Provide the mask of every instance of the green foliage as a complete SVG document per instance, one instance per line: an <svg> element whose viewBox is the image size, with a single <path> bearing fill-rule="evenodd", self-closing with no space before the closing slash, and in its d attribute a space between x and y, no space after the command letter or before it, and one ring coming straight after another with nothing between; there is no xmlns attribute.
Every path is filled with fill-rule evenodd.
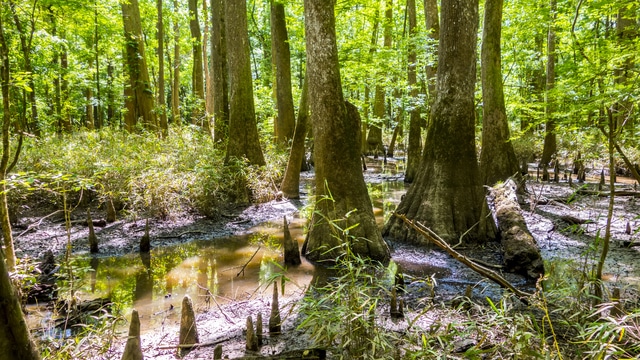
<svg viewBox="0 0 640 360"><path fill-rule="evenodd" d="M387 293L386 286L389 282L384 280L385 269L381 264L362 258L351 251L350 245L355 239L349 235L349 229L340 229L336 222L332 222L332 226L340 231L333 236L341 236L341 255L336 261L336 265L328 270L327 281L324 285L316 283L301 304L300 311L304 319L298 327L307 333L317 346L334 349L333 353L342 358L378 359L393 358L393 336L378 325L376 320L383 296Z"/></svg>
<svg viewBox="0 0 640 360"><path fill-rule="evenodd" d="M278 160L262 169L252 168L241 161L222 167L224 153L211 145L210 138L195 127L173 127L168 139L161 141L152 133L131 134L111 129L105 129L95 132L82 132L63 138L52 136L37 140L28 139L25 143L17 174L8 179L8 187L14 200L31 196L39 196L55 205L60 201L60 192L68 191L77 202L80 196L80 190L84 190L83 196L87 196L101 204L111 199L118 208L137 216L171 217L181 212L194 209L210 217L216 217L224 207L229 204L271 200L275 193L275 184L279 183L281 155L272 157Z"/></svg>

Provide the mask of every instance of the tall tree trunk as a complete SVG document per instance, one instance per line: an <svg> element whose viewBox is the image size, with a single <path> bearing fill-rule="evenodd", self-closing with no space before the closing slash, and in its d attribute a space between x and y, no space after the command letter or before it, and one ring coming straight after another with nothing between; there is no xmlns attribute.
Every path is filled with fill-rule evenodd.
<svg viewBox="0 0 640 360"><path fill-rule="evenodd" d="M96 101L94 112L95 122L97 128L100 129L103 125L103 121L101 103L100 71L99 54L99 40L100 40L98 28L98 1L94 0L94 51L95 71L96 93L95 95Z"/></svg>
<svg viewBox="0 0 640 360"><path fill-rule="evenodd" d="M53 55L53 62L54 66L57 70L54 80L54 101L56 124L56 131L58 135L61 135L63 131L62 122L62 110L61 87L61 83L62 77L60 63L60 55L59 46L54 46ZM57 31L57 27L55 14L52 6L48 6L49 16L49 20L52 26L51 30L51 34L54 38L58 36Z"/></svg>
<svg viewBox="0 0 640 360"><path fill-rule="evenodd" d="M382 139L382 126L386 117L385 108L385 88L378 84L375 85L373 111L374 123L371 124L367 138L368 150L377 158L379 152L385 151ZM385 0L385 16L383 25L384 37L384 48L388 50L392 47L393 21L393 0ZM379 78L384 78L388 75L381 72L381 74L377 74ZM373 48L375 51L375 46Z"/></svg>
<svg viewBox="0 0 640 360"><path fill-rule="evenodd" d="M114 79L114 68L113 63L109 60L107 67L107 87L106 91L107 103L107 123L112 124L114 120L115 115L114 102L114 93L113 89Z"/></svg>
<svg viewBox="0 0 640 360"><path fill-rule="evenodd" d="M192 40L193 67L192 78L192 87L196 101L192 122L202 126L207 133L211 130L205 115L204 82L203 65L202 38L198 16L197 0L188 0L190 19L190 28Z"/></svg>
<svg viewBox="0 0 640 360"><path fill-rule="evenodd" d="M271 35L272 57L276 70L277 123L276 127L277 131L277 141L281 143L286 143L291 140L294 134L295 123L294 116L294 110L291 81L291 72L289 40L287 31L284 5L276 0L271 0Z"/></svg>
<svg viewBox="0 0 640 360"><path fill-rule="evenodd" d="M225 15L224 0L211 0L212 26L212 55L213 89L214 121L214 140L217 144L227 141L229 129L229 96L227 54Z"/></svg>
<svg viewBox="0 0 640 360"><path fill-rule="evenodd" d="M178 19L177 17L179 6L178 0L173 0L173 9L175 17L173 21L174 45L174 57L172 66L173 72L171 88L171 109L173 122L178 125L181 123L180 114L180 62L180 29Z"/></svg>
<svg viewBox="0 0 640 360"><path fill-rule="evenodd" d="M390 256L389 249L384 241L376 224L370 200L361 170L360 155L360 121L356 106L345 104L342 91L335 28L334 0L305 0L304 5L307 54L307 69L309 90L311 120L313 124L315 167L316 165L316 203L309 230L302 251L308 259L315 261L335 261L345 250L345 246L349 246L354 253L386 262ZM331 223L343 229L351 228L348 232L349 238L334 227Z"/></svg>
<svg viewBox="0 0 640 360"><path fill-rule="evenodd" d="M62 46L62 50L60 55L61 75L61 85L62 107L62 115L61 119L63 128L66 133L72 133L72 126L71 115L69 109L70 105L68 103L70 98L69 83L67 75L68 75L68 50L66 46ZM64 35L61 37L64 38Z"/></svg>
<svg viewBox="0 0 640 360"><path fill-rule="evenodd" d="M428 36L431 46L432 53L430 55L435 60L437 60L438 43L440 29L437 0L424 0L425 24L428 32ZM437 61L428 61L426 66L427 84L429 100L428 103L431 105L435 99Z"/></svg>
<svg viewBox="0 0 640 360"><path fill-rule="evenodd" d="M26 124L29 131L32 131L35 136L39 137L41 132L40 129L36 96L34 74L31 59L31 39L33 38L33 34L35 30L35 25L33 19L31 22L31 32L27 38L27 34L18 15L14 1L9 0L9 4L20 40L20 46L23 54L24 68L25 73L30 74L28 77L28 84L31 89L29 93L29 98L31 109L31 120Z"/></svg>
<svg viewBox="0 0 640 360"><path fill-rule="evenodd" d="M213 109L213 95L211 67L211 63L208 52L209 37L211 37L210 22L213 18L208 16L207 0L203 0L202 14L204 25L202 45L203 57L203 63L205 83L205 110L208 123L211 129L211 120L214 112Z"/></svg>
<svg viewBox="0 0 640 360"><path fill-rule="evenodd" d="M487 219L488 209L478 167L475 144L475 115L474 96L476 73L476 52L478 17L478 0L443 0L441 8L441 30L439 44L436 97L427 131L426 145L417 177L404 198L397 207L396 212L428 226L448 242L457 242L464 234L464 240L483 241L495 238L496 229L491 218ZM385 226L383 233L401 242L424 243L415 231L409 230L398 217L392 217Z"/></svg>
<svg viewBox="0 0 640 360"><path fill-rule="evenodd" d="M5 181L9 157L10 145L10 135L9 133L11 122L10 89L11 83L10 69L9 50L4 33L4 25L2 17L0 15L0 83L3 102L2 135L2 156L0 160L0 222L4 243L4 260L2 257L3 252L0 248L0 262L2 262L2 267L0 276L4 276L5 270L13 271L16 263L16 259L8 210ZM6 258L6 270L4 262ZM2 342L0 335L0 345Z"/></svg>
<svg viewBox="0 0 640 360"><path fill-rule="evenodd" d="M411 39L416 35L416 27L417 25L415 0L407 0L407 11L409 22L409 38L410 36L408 51L408 82L410 89L410 94L413 104L410 112L409 133L407 155L407 164L404 181L410 183L414 181L420 167L421 147L420 107L418 105L418 97L419 91L417 83L416 66L417 68L417 59L416 48Z"/></svg>
<svg viewBox="0 0 640 360"><path fill-rule="evenodd" d="M633 77L632 73L634 65L634 51L631 50L638 35L638 26L635 20L635 16L637 9L637 5L631 4L628 6L622 6L618 12L616 26L616 33L618 42L621 49L625 49L628 54L623 63L614 70L614 79L615 83L622 88L630 85L630 81ZM633 124L635 106L632 101L626 99L616 103L613 107L613 114L616 129L625 127L632 128Z"/></svg>
<svg viewBox="0 0 640 360"><path fill-rule="evenodd" d="M300 99L298 116L294 135L291 147L287 165L281 186L281 190L284 197L291 199L297 199L300 197L299 190L299 183L301 167L304 159L305 151L305 141L307 134L307 126L309 114L308 89L308 81L305 79Z"/></svg>
<svg viewBox="0 0 640 360"><path fill-rule="evenodd" d="M483 104L483 116L482 147L480 159L481 169L481 177L485 185L492 185L499 181L503 181L519 172L518 162L510 138L509 125L507 121L501 70L501 29L503 0L485 0L484 27L482 36L481 55L481 69Z"/></svg>
<svg viewBox="0 0 640 360"><path fill-rule="evenodd" d="M158 109L159 115L158 117L161 134L164 138L168 136L168 128L167 113L165 89L164 58L164 36L163 13L163 0L157 0L156 4L157 10L157 31L156 35L158 44L157 48L158 64L158 100Z"/></svg>
<svg viewBox="0 0 640 360"><path fill-rule="evenodd" d="M88 130L94 130L95 128L94 108L93 101L93 92L91 87L87 87L85 90L85 125Z"/></svg>
<svg viewBox="0 0 640 360"><path fill-rule="evenodd" d="M133 103L136 109L136 117L133 121L137 122L138 117L142 118L144 126L148 129L157 130L157 121L154 109L154 93L151 86L147 65L144 44L144 39L142 35L141 23L138 0L130 0L126 2L121 2L122 14L125 33L126 59L128 67L129 80L133 97Z"/></svg>
<svg viewBox="0 0 640 360"><path fill-rule="evenodd" d="M233 158L241 159L246 157L250 163L256 165L264 165L265 161L260 145L255 113L248 32L246 4L246 0L225 0L225 9L226 37L227 41L230 91L229 136L225 160L226 165Z"/></svg>
<svg viewBox="0 0 640 360"><path fill-rule="evenodd" d="M556 0L550 0L551 22L548 29L547 50L546 93L546 108L545 115L546 119L545 128L545 134L543 147L543 151L540 163L543 166L548 165L557 150L554 114L555 110L554 99L551 93L555 84L555 66L556 56L555 51L556 39L555 28L556 10L557 12Z"/></svg>

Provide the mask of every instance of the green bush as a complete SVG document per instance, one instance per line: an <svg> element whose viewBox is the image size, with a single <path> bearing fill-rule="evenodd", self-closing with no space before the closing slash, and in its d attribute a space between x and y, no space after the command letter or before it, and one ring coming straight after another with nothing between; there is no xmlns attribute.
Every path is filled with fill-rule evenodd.
<svg viewBox="0 0 640 360"><path fill-rule="evenodd" d="M224 167L224 151L214 146L210 137L195 127L171 127L168 139L159 139L155 134L147 133L133 134L108 128L93 132L79 132L65 137L51 136L40 139L26 139L17 168L7 181L13 201L31 202L40 198L58 207L63 191L71 203L80 200L81 195L86 200L95 201L100 205L111 200L117 209L136 216L170 217L185 211L193 210L210 217L217 217L223 209L231 204L270 200L274 197L283 166L282 154L274 149L274 155L267 154L267 159L273 158L277 160L262 168L256 168L238 160Z"/></svg>

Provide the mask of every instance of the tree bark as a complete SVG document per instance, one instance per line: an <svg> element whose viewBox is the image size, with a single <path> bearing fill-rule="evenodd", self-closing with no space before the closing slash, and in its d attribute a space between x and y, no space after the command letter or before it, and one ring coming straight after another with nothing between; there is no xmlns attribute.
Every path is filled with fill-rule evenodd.
<svg viewBox="0 0 640 360"><path fill-rule="evenodd" d="M289 40L287 31L284 5L276 0L271 0L271 37L272 57L276 70L277 126L277 141L281 143L286 143L293 138L295 125L294 116L294 109L292 92L290 55Z"/></svg>
<svg viewBox="0 0 640 360"><path fill-rule="evenodd" d="M157 10L157 31L156 35L158 44L157 46L158 66L158 106L159 118L158 116L160 130L163 137L168 137L167 109L166 105L164 63L164 36L163 13L163 0L157 0L156 4Z"/></svg>
<svg viewBox="0 0 640 360"><path fill-rule="evenodd" d="M11 10L20 41L20 46L23 54L24 68L25 73L29 74L28 79L28 84L31 89L29 93L29 98L31 114L31 121L28 122L26 128L38 137L41 135L37 105L33 67L31 61L31 50L32 46L31 39L33 39L33 33L35 30L35 25L33 19L31 21L31 33L27 41L27 34L19 18L14 1L9 1L9 6Z"/></svg>
<svg viewBox="0 0 640 360"><path fill-rule="evenodd" d="M225 17L227 41L230 91L229 136L225 161L227 165L232 158L242 159L247 158L250 163L256 165L264 165L265 161L260 145L255 113L248 32L246 4L246 0L225 0Z"/></svg>
<svg viewBox="0 0 640 360"><path fill-rule="evenodd" d="M85 114L86 118L85 125L88 130L95 130L95 125L93 99L93 92L91 87L87 87L85 90Z"/></svg>
<svg viewBox="0 0 640 360"><path fill-rule="evenodd" d="M9 271L13 271L15 264L15 258L7 205L6 190L4 182L8 164L10 147L9 138L9 133L11 118L10 97L10 74L9 51L4 34L4 24L0 15L0 82L3 101L2 148L3 152L0 162L0 219L5 246L4 252L0 250L0 305L0 350L0 360L35 360L41 358L32 339L21 309L20 300L9 277Z"/></svg>
<svg viewBox="0 0 640 360"><path fill-rule="evenodd" d="M431 45L433 59L437 60L438 46L438 42L440 30L437 0L424 0L425 23L428 33L428 37L432 46ZM429 104L432 104L435 99L437 63L436 61L429 61L426 66L427 84L429 100Z"/></svg>
<svg viewBox="0 0 640 360"><path fill-rule="evenodd" d="M179 95L180 87L180 38L179 29L180 29L177 17L173 20L174 44L173 76L171 95L172 113L173 122L178 125L181 123L180 114L180 99ZM173 0L174 14L177 15L179 7L178 0Z"/></svg>
<svg viewBox="0 0 640 360"><path fill-rule="evenodd" d="M360 161L360 119L355 106L345 103L342 91L335 28L334 0L305 0L304 5L307 54L307 72L309 84L310 111L313 127L316 174L316 193L317 201L303 249L303 254L312 261L335 261L349 246L353 253L383 261L388 261L390 256L389 250L378 229L362 173ZM344 229L348 229L348 236L335 228L332 224Z"/></svg>
<svg viewBox="0 0 640 360"><path fill-rule="evenodd" d="M156 116L154 110L154 100L147 65L144 44L144 40L142 34L141 23L138 0L130 0L121 4L125 34L126 57L129 73L129 80L133 96L133 103L136 109L136 118L134 119L135 123L140 116L146 129L156 130L157 126Z"/></svg>
<svg viewBox="0 0 640 360"><path fill-rule="evenodd" d="M296 199L300 198L299 189L299 181L301 168L305 153L305 142L307 131L307 125L309 114L308 91L308 82L305 76L302 92L300 99L298 117L289 157L287 165L281 186L281 190L285 198Z"/></svg>
<svg viewBox="0 0 640 360"><path fill-rule="evenodd" d="M555 131L556 127L554 117L555 108L553 96L551 94L555 84L555 63L556 59L555 48L556 36L555 32L556 6L556 0L550 0L551 23L549 24L547 44L547 58L546 81L546 109L545 114L546 118L543 151L540 163L544 166L549 164L553 155L557 152L556 135Z"/></svg>
<svg viewBox="0 0 640 360"><path fill-rule="evenodd" d="M367 138L368 149L370 153L373 153L375 157L384 150L382 126L386 117L385 108L386 101L385 98L385 88L378 84L375 86L373 111L374 123L371 124ZM384 48L388 50L391 49L393 37L393 0L387 0L385 3L385 15L383 27L384 40L383 44ZM387 74L378 74L378 77L386 78ZM375 43L371 44L375 52Z"/></svg>
<svg viewBox="0 0 640 360"><path fill-rule="evenodd" d="M501 28L503 0L486 0L485 4L484 25L481 50L481 69L483 104L483 117L482 146L480 159L481 169L481 177L485 185L491 186L498 181L504 181L520 172L518 163L510 137L509 125L507 121L501 70Z"/></svg>
<svg viewBox="0 0 640 360"><path fill-rule="evenodd" d="M487 241L495 238L495 225L491 218L487 219L488 209L478 167L475 144L475 115L474 96L476 72L476 52L478 17L478 2L466 0L443 0L441 9L442 19L439 46L436 97L427 131L427 138L420 169L414 182L398 206L396 212L416 221L427 224L446 241L457 242L464 235L464 240ZM408 230L397 217L392 217L385 226L383 233L401 242L424 243L415 231Z"/></svg>
<svg viewBox="0 0 640 360"><path fill-rule="evenodd" d="M196 101L193 113L192 123L202 126L205 131L210 131L208 120L205 115L204 81L203 64L202 36L198 16L197 0L189 0L188 2L190 19L190 28L192 40L193 67L192 72L192 87Z"/></svg>
<svg viewBox="0 0 640 360"><path fill-rule="evenodd" d="M221 143L227 140L229 129L229 102L228 69L227 56L224 0L211 0L212 26L212 54L213 90L214 124L214 142Z"/></svg>
<svg viewBox="0 0 640 360"><path fill-rule="evenodd" d="M410 112L409 133L407 155L407 163L404 180L407 183L412 183L415 179L419 170L421 154L421 145L420 108L417 103L419 90L417 84L416 65L417 67L417 57L415 45L413 45L413 40L410 40L408 50L408 82L410 89L410 94L413 104ZM414 38L417 25L415 0L407 0L407 11L409 22L409 37Z"/></svg>

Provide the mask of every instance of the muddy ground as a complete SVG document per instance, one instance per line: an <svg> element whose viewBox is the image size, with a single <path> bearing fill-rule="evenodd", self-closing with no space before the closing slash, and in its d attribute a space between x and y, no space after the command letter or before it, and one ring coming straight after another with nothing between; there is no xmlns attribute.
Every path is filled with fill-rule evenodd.
<svg viewBox="0 0 640 360"><path fill-rule="evenodd" d="M578 183L571 186L566 182L552 183L530 181L526 184L530 195L524 199L523 212L530 230L536 239L546 262L574 262L590 269L596 256L585 257L598 235L604 236L608 197L576 195ZM415 320L414 329L427 329L435 323L442 324L456 319L441 319L442 308L451 306L452 299L463 294L468 286L472 289L474 301L486 304L485 297L500 299L502 290L436 249L424 249L390 242L394 259L406 275L408 293L406 297L407 313L405 320L392 320L388 315L388 305L381 306L378 321L380 325L399 333L407 330L409 320ZM193 214L189 214L162 221L156 219L150 220L152 246L166 246L198 239L212 239L245 232L254 225L299 211L303 201L274 200L268 203L230 209L221 219L215 221ZM637 307L640 284L640 247L631 246L639 239L636 231L640 226L640 209L634 196L616 197L612 228L612 244L605 268L606 278L609 283L622 288L627 307ZM243 338L246 317L261 312L266 322L271 306L271 289L264 289L246 299L218 306L214 304L197 304L197 320L201 343L221 342L225 355L231 358L256 354L245 353ZM16 228L14 232L18 257L39 257L47 249L58 255L63 253L68 239L60 213L44 218L47 214L39 214L21 218L22 229ZM286 350L310 347L310 340L296 328L301 320L296 311L296 305L305 294L304 287L291 296L280 300L284 334L273 338L268 337L260 353L264 355L276 354ZM114 223L95 228L102 244L99 256L109 256L137 251L139 239L144 233L144 220L120 219ZM180 314L180 308L176 308L161 315L167 317L161 329L146 332L143 327L142 348L147 359L175 359L175 349L169 347L177 342ZM85 215L79 210L70 234L74 253L88 253L87 226L80 223ZM501 263L499 245L490 244L481 248L467 248L462 251L488 262ZM95 358L119 359L126 339L126 328L122 328L114 344L106 353ZM526 291L534 291L535 282L513 274L503 274L511 283ZM204 346L190 352L184 359L211 359L214 346ZM399 177L368 173L367 181L397 181ZM423 280L433 276L437 284L433 288ZM619 185L619 189L633 191L632 185ZM574 224L571 219L590 220L584 224ZM93 219L102 219L104 215L95 210ZM596 183L586 185L595 190ZM424 307L432 308L423 314ZM491 335L485 341L492 342ZM631 230L628 234L627 222Z"/></svg>

